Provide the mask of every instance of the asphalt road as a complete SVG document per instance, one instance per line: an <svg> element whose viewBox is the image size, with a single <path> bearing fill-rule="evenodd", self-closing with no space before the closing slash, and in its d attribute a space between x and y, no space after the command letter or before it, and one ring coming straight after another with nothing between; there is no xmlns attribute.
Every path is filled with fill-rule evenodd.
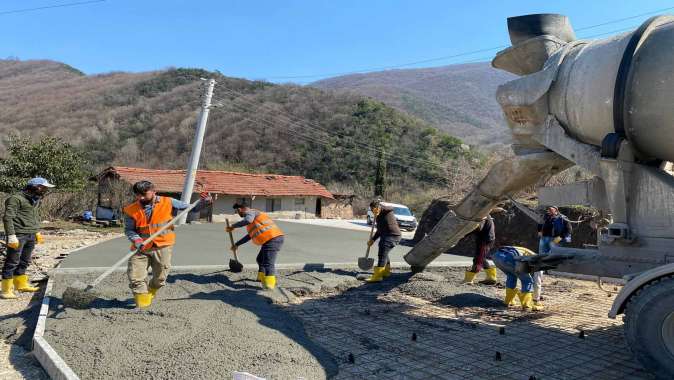
<svg viewBox="0 0 674 380"><path fill-rule="evenodd" d="M364 256L368 237L368 233L365 229L361 231L341 228L290 222L278 221L278 225L286 234L285 243L278 258L277 264L345 264L356 265L358 257ZM226 265L231 257L229 238L225 232L223 223L214 223L210 224L184 225L176 229L177 239L172 262L174 266L207 265ZM116 238L72 253L59 267L64 268L103 267L112 265L129 251L130 245L126 238ZM245 264L254 264L259 248L250 242L239 248L238 252L239 260ZM400 245L391 252L391 262L404 263L402 256L412 248ZM469 258L455 255L443 255L435 262L450 263L466 263ZM235 241L242 237L246 228L234 230ZM376 246L372 246L371 257L376 258Z"/></svg>

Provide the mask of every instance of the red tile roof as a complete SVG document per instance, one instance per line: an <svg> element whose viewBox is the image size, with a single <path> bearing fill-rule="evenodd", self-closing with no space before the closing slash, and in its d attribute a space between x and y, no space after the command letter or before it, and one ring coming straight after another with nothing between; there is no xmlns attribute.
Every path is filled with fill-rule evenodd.
<svg viewBox="0 0 674 380"><path fill-rule="evenodd" d="M318 196L333 199L332 195L326 188L316 181L299 176L290 176L270 174L252 174L220 171L198 170L195 183L195 191L206 191L217 194L248 196ZM109 175L114 174L127 183L134 183L141 180L147 180L155 184L158 191L176 193L182 192L186 170L162 170L126 167L110 167L99 174L98 178Z"/></svg>

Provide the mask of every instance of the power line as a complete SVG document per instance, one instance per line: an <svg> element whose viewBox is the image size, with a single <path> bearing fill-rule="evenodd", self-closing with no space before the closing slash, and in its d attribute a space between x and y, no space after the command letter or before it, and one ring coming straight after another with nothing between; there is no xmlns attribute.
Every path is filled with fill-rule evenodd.
<svg viewBox="0 0 674 380"><path fill-rule="evenodd" d="M288 129L290 130L277 129L279 132L291 135L312 143L316 143L327 147L334 148L330 141L322 137L312 136L304 134L298 130ZM384 152L383 152L387 157L387 163L411 170L417 170L420 168L411 166L394 159L393 158L398 156ZM261 122L273 127L277 124L272 120L267 119L260 116L246 116L246 120ZM252 109L240 104L235 104L242 99L236 98L227 103L233 106L250 113L254 113ZM362 157L363 151L343 146L338 149L358 155ZM280 121L285 121L288 125L297 128L309 129L306 126L286 119ZM448 168L432 162L424 162L427 164L431 164L436 166L440 169L447 171ZM445 186L448 184L435 181L424 181L426 182ZM376 157L372 155L365 154L370 160L374 160ZM274 117L278 118L278 114ZM316 130L308 129L316 132Z"/></svg>
<svg viewBox="0 0 674 380"><path fill-rule="evenodd" d="M606 22L589 26L576 29L574 30L579 31L586 30L595 28L620 22L635 19L641 17L659 13L674 9L674 7L665 8L636 15L627 17Z"/></svg>
<svg viewBox="0 0 674 380"><path fill-rule="evenodd" d="M381 153L392 157L394 155L383 150L373 145L362 142L356 141L352 136L348 136L335 131L330 130L315 123L313 123L300 119L284 111L269 108L262 104L258 104L243 97L246 95L221 85L219 88L231 94L253 106L259 107L277 113L276 118L285 118L286 122L299 123L303 123L304 128L331 135L335 135L343 139L349 139L354 145L358 145L362 148L371 150L375 153ZM437 163L409 156L410 160L421 164L432 165L444 168Z"/></svg>
<svg viewBox="0 0 674 380"><path fill-rule="evenodd" d="M378 67L374 67L341 72L300 75L276 76L272 76L265 78L270 80L277 79L303 79L340 76L363 73L401 68L420 64L452 59L479 53L507 48L510 45L500 45L495 47L480 49L449 55L398 64ZM604 22L575 29L575 31L583 31L638 18L674 9L674 7L668 7L631 16ZM617 32L613 31L582 38L589 38ZM619 30L622 31L634 28L634 26Z"/></svg>
<svg viewBox="0 0 674 380"><path fill-rule="evenodd" d="M41 7L20 9L4 11L0 11L0 15L23 13L41 10L57 8L69 7L88 4L99 3L107 1L105 0L92 0L88 1L84 1L67 3Z"/></svg>

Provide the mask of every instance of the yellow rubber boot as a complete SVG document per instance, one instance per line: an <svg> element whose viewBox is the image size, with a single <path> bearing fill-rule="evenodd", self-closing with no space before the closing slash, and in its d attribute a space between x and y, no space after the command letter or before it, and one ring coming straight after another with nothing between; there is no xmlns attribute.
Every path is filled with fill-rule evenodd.
<svg viewBox="0 0 674 380"><path fill-rule="evenodd" d="M257 281L263 283L265 278L265 276L264 272L258 272L257 277Z"/></svg>
<svg viewBox="0 0 674 380"><path fill-rule="evenodd" d="M391 274L391 267L390 263L387 263L384 268L382 275L383 278L386 278L390 276Z"/></svg>
<svg viewBox="0 0 674 380"><path fill-rule="evenodd" d="M383 280L383 275L385 268L386 267L374 267L373 270L373 274L368 278L365 281L369 283L380 282Z"/></svg>
<svg viewBox="0 0 674 380"><path fill-rule="evenodd" d="M274 289L276 286L276 276L274 275L270 275L268 276L264 276L263 283L264 287L267 289Z"/></svg>
<svg viewBox="0 0 674 380"><path fill-rule="evenodd" d="M40 289L39 288L31 286L29 282L28 276L25 274L21 275L13 276L13 280L15 289L21 292L36 292Z"/></svg>
<svg viewBox="0 0 674 380"><path fill-rule="evenodd" d="M146 308L150 306L152 302L152 295L149 293L137 293L139 294L134 294L135 304L136 302L136 307L142 309Z"/></svg>
<svg viewBox="0 0 674 380"><path fill-rule="evenodd" d="M157 288L149 287L149 291L148 294L150 294L150 297L152 301L155 297L159 289L160 288Z"/></svg>
<svg viewBox="0 0 674 380"><path fill-rule="evenodd" d="M13 283L13 279L9 278L10 279L3 279L1 283L1 289L0 298L5 299L16 299L17 297L13 291L14 284Z"/></svg>
<svg viewBox="0 0 674 380"><path fill-rule="evenodd" d="M543 308L538 306L533 303L533 296L532 292L522 292L519 296L522 307L523 310L528 311L539 311L543 310Z"/></svg>
<svg viewBox="0 0 674 380"><path fill-rule="evenodd" d="M473 282L477 274L477 272L467 271L465 273L464 281L463 279L462 283L467 284L472 284L475 282Z"/></svg>
<svg viewBox="0 0 674 380"><path fill-rule="evenodd" d="M517 289L511 288L506 288L506 295L504 301L505 305L509 307L511 306L515 306L514 300L518 294L518 293Z"/></svg>
<svg viewBox="0 0 674 380"><path fill-rule="evenodd" d="M481 281L480 280L480 284L489 285L496 285L497 283L497 273L496 268L489 268L484 270L486 276L485 280Z"/></svg>
<svg viewBox="0 0 674 380"><path fill-rule="evenodd" d="M542 302L540 300L538 301L534 300L533 303L533 308L531 308L535 311L540 311L544 310L544 306Z"/></svg>

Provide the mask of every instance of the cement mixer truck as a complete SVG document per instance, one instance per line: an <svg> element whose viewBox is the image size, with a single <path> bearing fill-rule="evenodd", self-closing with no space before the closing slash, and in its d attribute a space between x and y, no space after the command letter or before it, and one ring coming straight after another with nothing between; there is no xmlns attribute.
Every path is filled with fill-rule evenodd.
<svg viewBox="0 0 674 380"><path fill-rule="evenodd" d="M622 278L627 282L616 297L608 316L624 315L626 340L637 359L660 378L674 379L674 178L671 167L674 156L674 16L659 16L651 18L634 31L599 40L578 40L567 17L554 14L537 14L509 18L507 23L512 46L496 54L491 66L521 76L500 86L495 94L514 137L514 157L498 162L488 173L404 258L418 272L474 229L493 207L526 187L544 183L549 177L576 164L594 175L593 180L540 191L538 200L543 204L589 204L605 211L611 217L608 226L600 230L596 245L580 248L556 247L549 253L518 263L519 270L533 271L545 269L604 277Z"/></svg>

